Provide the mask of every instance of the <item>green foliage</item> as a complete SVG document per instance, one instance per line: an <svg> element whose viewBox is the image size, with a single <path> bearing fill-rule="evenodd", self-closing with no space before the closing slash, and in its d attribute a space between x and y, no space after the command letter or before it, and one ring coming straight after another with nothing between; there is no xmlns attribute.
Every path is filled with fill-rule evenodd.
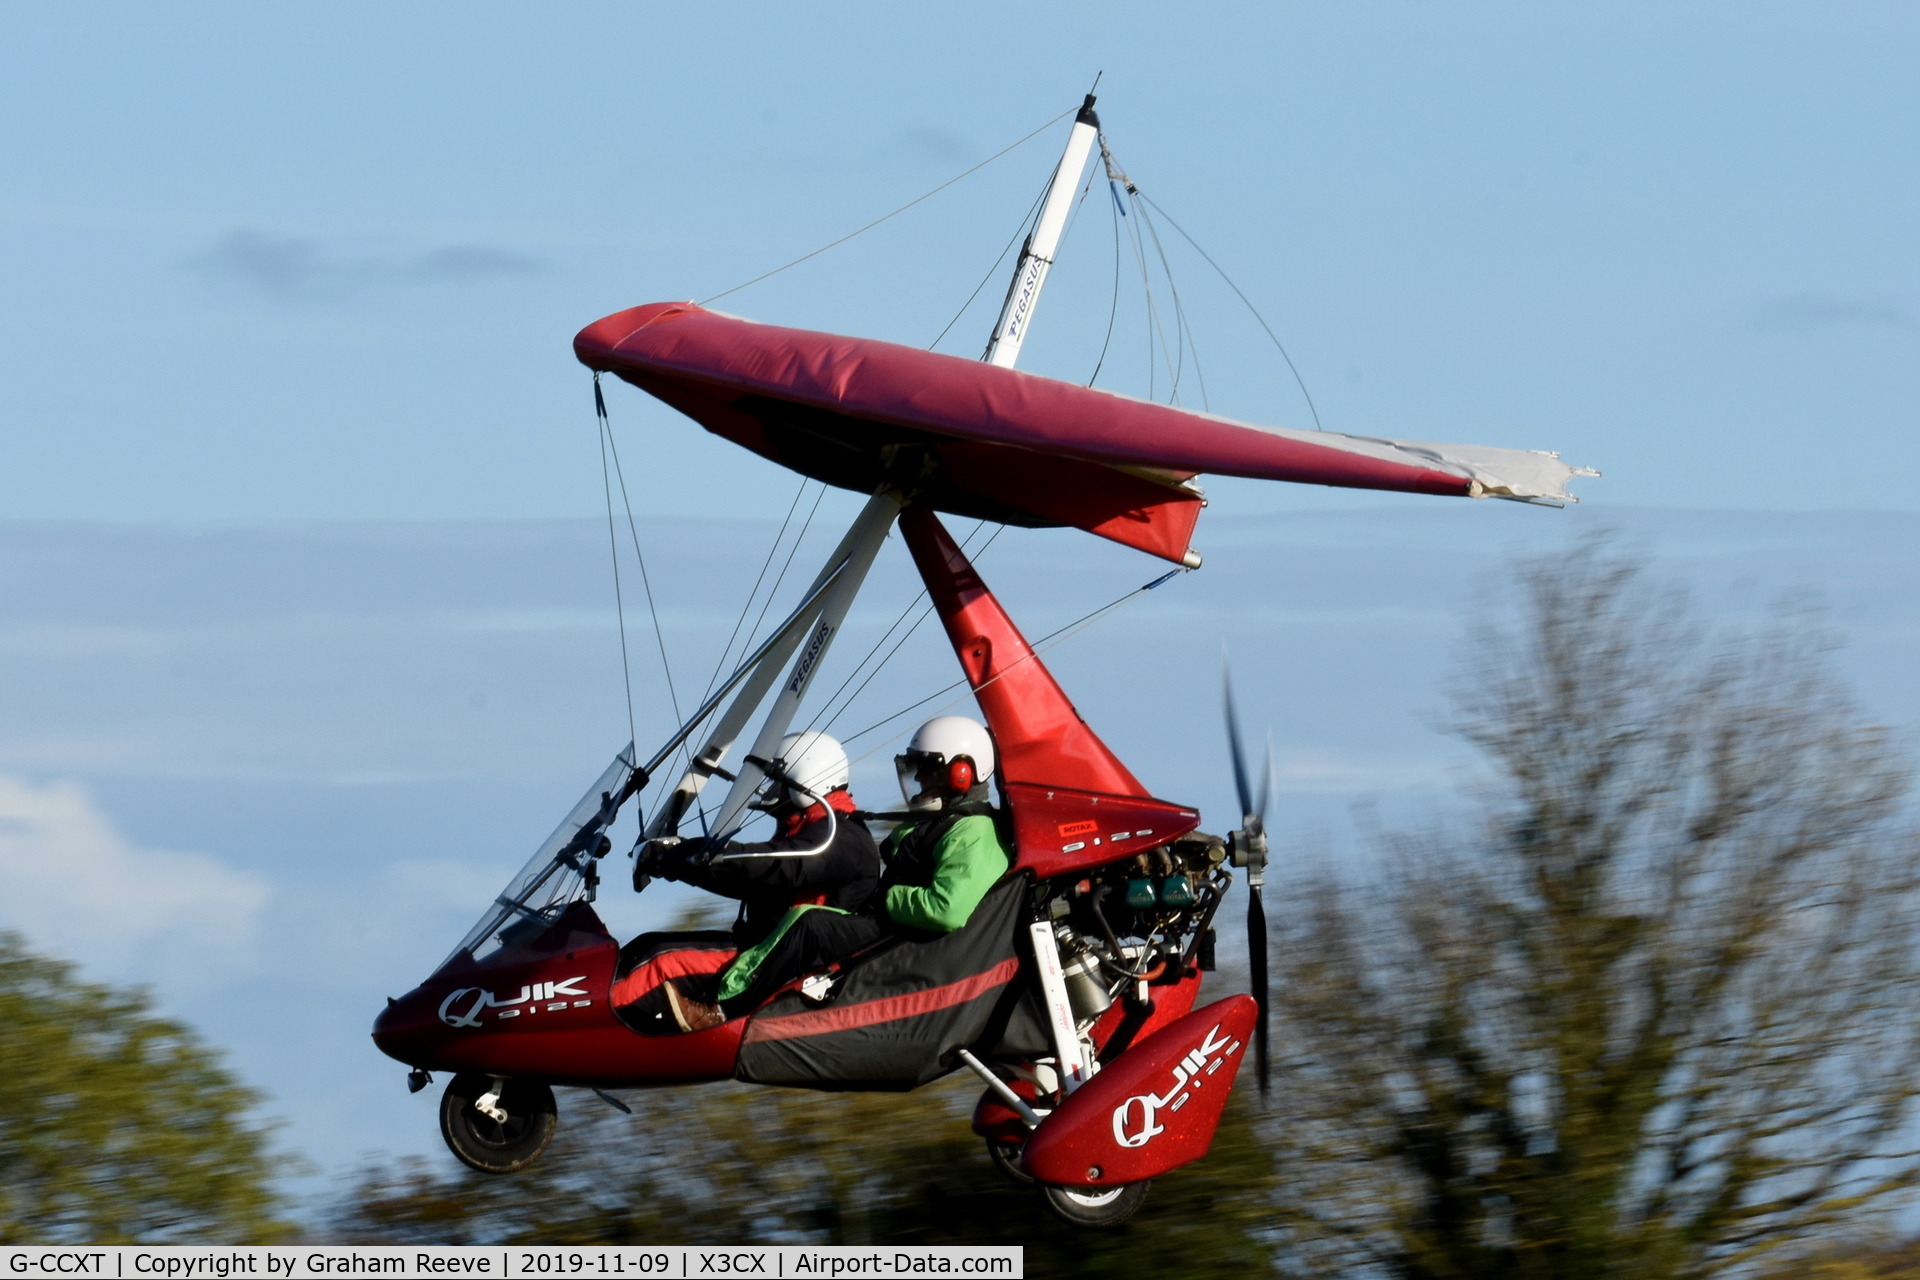
<svg viewBox="0 0 1920 1280"><path fill-rule="evenodd" d="M275 1169L264 1132L246 1118L257 1099L220 1066L217 1055L180 1024L151 1015L146 996L77 981L68 965L29 954L18 935L0 931L0 1244L77 1242L100 1243L264 1242L284 1234L269 1183Z"/></svg>
<svg viewBox="0 0 1920 1280"><path fill-rule="evenodd" d="M566 1094L561 1135L541 1162L522 1175L502 1179L414 1162L392 1172L366 1172L343 1200L330 1234L358 1242L674 1243L791 1242L831 1244L1024 1244L1030 1274L1056 1276L1120 1274L1245 1277L1271 1268L1268 1222L1277 1176L1244 1104L1231 1106L1209 1158L1156 1181L1145 1207L1133 1221L1112 1233L1077 1230L1054 1219L1033 1189L1012 1184L994 1171L966 1120L978 1090L964 1078L908 1095L817 1093L727 1086L627 1094L634 1116L615 1114L588 1094Z"/></svg>

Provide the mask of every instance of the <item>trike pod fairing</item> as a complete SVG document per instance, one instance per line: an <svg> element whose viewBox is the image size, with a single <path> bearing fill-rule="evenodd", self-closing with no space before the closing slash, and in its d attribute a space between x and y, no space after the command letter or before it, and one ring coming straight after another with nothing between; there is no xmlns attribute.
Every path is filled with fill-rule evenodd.
<svg viewBox="0 0 1920 1280"><path fill-rule="evenodd" d="M723 437L813 479L871 495L798 604L660 750L643 762L628 747L442 967L378 1018L375 1040L423 1085L432 1070L455 1073L441 1104L442 1131L458 1157L480 1170L512 1172L539 1154L555 1124L551 1084L614 1088L732 1079L830 1089L907 1089L964 1066L986 1085L973 1122L1001 1170L1040 1187L1057 1213L1085 1226L1113 1225L1133 1212L1150 1178L1204 1155L1248 1045L1264 1050L1265 985L1195 1009L1203 972L1212 967L1212 923L1238 867L1247 872L1253 971L1264 974L1264 801L1253 801L1234 734L1242 816L1227 840L1198 833L1198 811L1154 796L1086 724L937 518L945 512L1027 527L1076 527L1192 569L1202 474L1561 505L1574 469L1552 454L1255 426L1013 370L1099 126L1088 97L1021 256L985 358L976 362L883 342L767 325L674 301L630 308L588 325L573 342L581 363L641 388ZM711 829L736 831L874 559L896 521L996 743L1014 864L960 930L927 941L894 940L790 985L753 1013L694 1034L677 1034L657 998L663 981L719 971L736 953L726 932L611 938L592 906L608 825L684 744L690 765L653 803L642 836L674 835L715 776L731 783Z"/></svg>

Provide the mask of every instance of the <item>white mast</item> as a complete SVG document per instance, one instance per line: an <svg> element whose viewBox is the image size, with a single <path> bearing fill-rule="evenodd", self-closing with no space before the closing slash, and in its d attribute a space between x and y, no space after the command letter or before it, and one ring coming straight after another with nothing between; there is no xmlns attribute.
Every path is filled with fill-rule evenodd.
<svg viewBox="0 0 1920 1280"><path fill-rule="evenodd" d="M1071 210L1073 194L1079 184L1100 127L1094 110L1095 96L1089 92L1078 114L1065 152L1052 179L1038 221L1023 250L1001 312L983 359L992 365L1013 368L1028 331L1037 302Z"/></svg>

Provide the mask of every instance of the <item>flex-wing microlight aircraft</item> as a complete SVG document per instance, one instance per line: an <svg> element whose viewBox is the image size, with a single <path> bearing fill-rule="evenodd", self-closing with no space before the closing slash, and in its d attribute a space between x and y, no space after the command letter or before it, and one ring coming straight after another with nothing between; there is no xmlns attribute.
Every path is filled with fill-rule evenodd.
<svg viewBox="0 0 1920 1280"><path fill-rule="evenodd" d="M552 1084L603 1090L727 1080L838 1090L907 1090L963 1068L984 1084L973 1125L1005 1174L1037 1185L1054 1212L1082 1226L1110 1226L1132 1215L1152 1178L1204 1156L1249 1047L1266 1079L1265 795L1255 796L1228 700L1229 737L1242 815L1227 839L1201 834L1197 810L1156 797L1090 728L945 528L943 513L1027 527L1074 527L1192 569L1201 474L1560 505L1575 469L1552 454L1257 426L1015 371L1014 367L1100 128L1088 95L1026 242L984 359L973 361L883 342L753 323L690 303L652 303L604 317L576 335L575 354L595 375L610 374L651 394L714 433L812 479L871 495L796 607L647 761L623 750L438 970L379 1015L373 1037L423 1087L432 1071L452 1072L439 1113L453 1153L476 1170L511 1173L539 1156L557 1126ZM642 826L643 840L678 833L714 776L731 782L711 830L736 831L885 539L897 524L999 751L997 785L1010 819L1015 864L960 931L928 941L892 942L791 986L749 1016L682 1034L643 993L676 976L717 971L734 954L729 934L644 934L621 945L592 909L610 825L681 751L691 761ZM1212 955L1212 922L1238 871L1246 874L1253 991L1195 1007ZM742 752L748 722L765 706L758 730Z"/></svg>

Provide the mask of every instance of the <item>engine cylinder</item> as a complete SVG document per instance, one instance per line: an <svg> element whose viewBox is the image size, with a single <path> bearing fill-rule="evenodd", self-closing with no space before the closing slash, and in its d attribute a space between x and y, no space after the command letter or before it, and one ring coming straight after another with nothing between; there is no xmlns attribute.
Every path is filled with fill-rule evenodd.
<svg viewBox="0 0 1920 1280"><path fill-rule="evenodd" d="M1069 1001L1076 1018L1083 1023L1096 1019L1111 1006L1112 1001L1100 974L1099 963L1091 951L1082 950L1062 967Z"/></svg>

